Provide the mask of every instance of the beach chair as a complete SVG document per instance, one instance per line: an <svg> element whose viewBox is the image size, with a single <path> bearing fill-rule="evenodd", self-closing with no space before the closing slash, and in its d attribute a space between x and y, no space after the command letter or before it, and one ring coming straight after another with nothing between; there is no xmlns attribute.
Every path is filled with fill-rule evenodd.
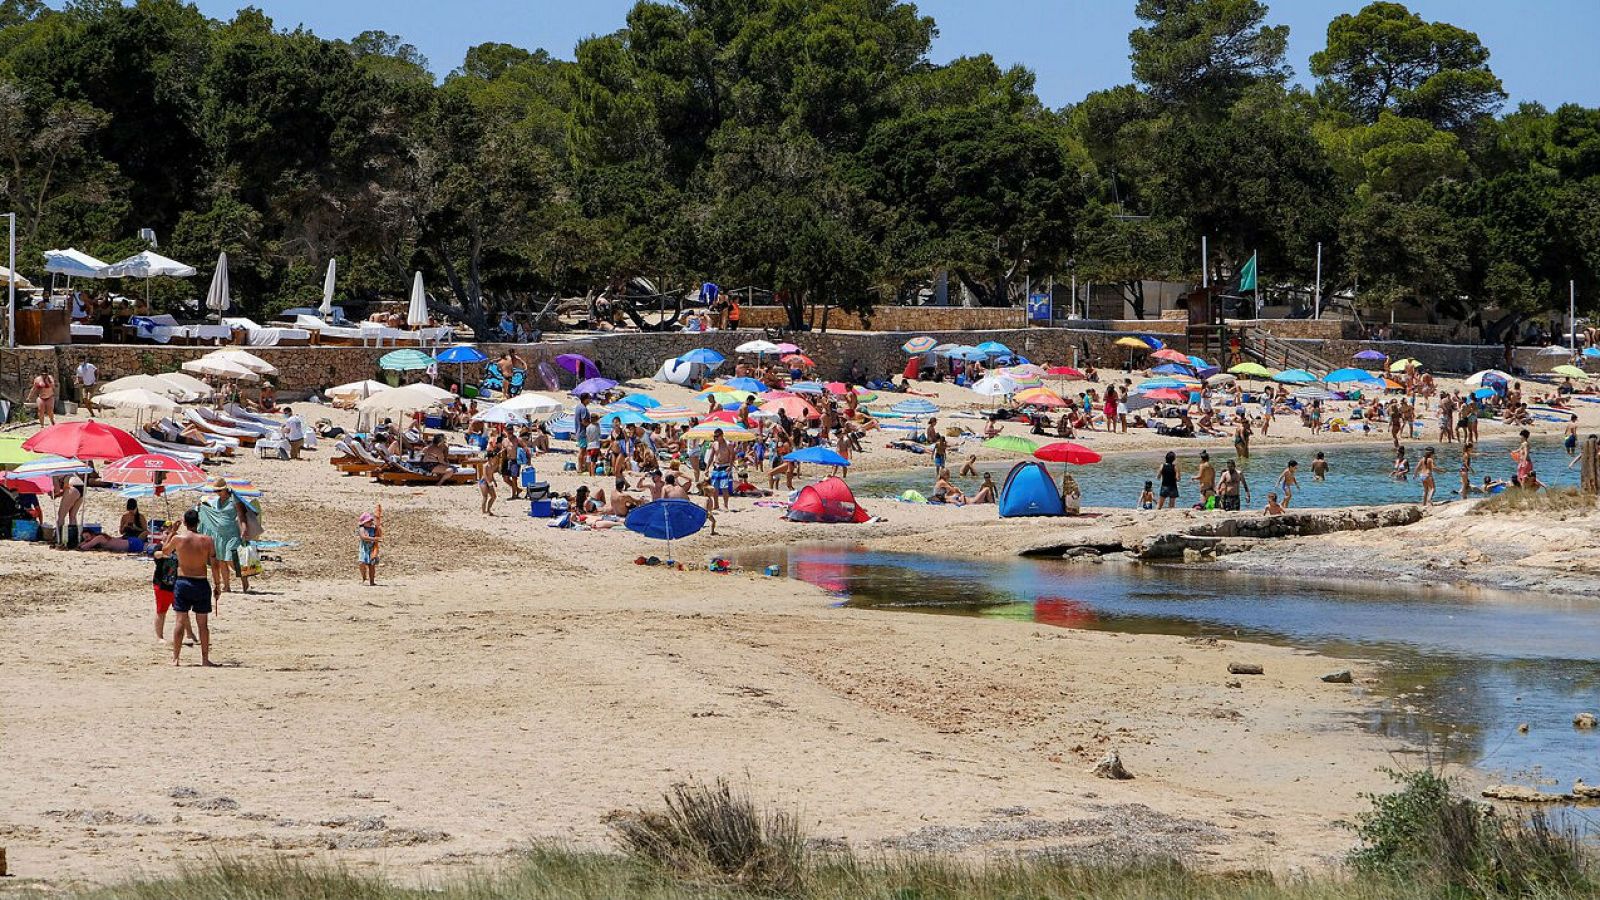
<svg viewBox="0 0 1600 900"><path fill-rule="evenodd" d="M422 472L410 467L392 463L372 475L378 483L389 485L429 486L438 484L438 475ZM476 471L469 467L456 466L443 484L451 486L469 484L476 478Z"/></svg>

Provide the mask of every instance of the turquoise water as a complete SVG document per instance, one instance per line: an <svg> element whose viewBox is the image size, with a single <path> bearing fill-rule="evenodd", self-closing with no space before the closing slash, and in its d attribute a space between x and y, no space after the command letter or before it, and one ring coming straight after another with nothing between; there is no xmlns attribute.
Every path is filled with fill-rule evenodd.
<svg viewBox="0 0 1600 900"><path fill-rule="evenodd" d="M1600 733L1571 728L1574 713L1600 710L1600 644L1592 638L1600 621L1600 601L1530 593L1510 595L1444 590L1401 591L1389 585L1365 587L1258 578L1177 567L1124 567L1027 560L976 561L868 551L831 545L797 545L780 551L735 556L745 567L779 562L790 576L825 588L850 607L1010 619L1057 627L1118 632L1220 637L1293 646L1338 657L1381 661L1380 684L1371 688L1379 708L1359 722L1365 728L1404 740L1433 759L1477 766L1511 782L1536 783L1535 772L1566 790L1575 778L1600 781ZM1526 721L1531 731L1521 736L1516 727ZM1357 666L1358 678L1375 673Z"/></svg>
<svg viewBox="0 0 1600 900"><path fill-rule="evenodd" d="M1258 509L1290 459L1298 461L1300 486L1293 502L1294 507L1336 507L1420 501L1421 485L1415 480L1398 481L1392 478L1394 452L1386 437L1362 442L1280 448L1258 447L1242 466ZM1084 506L1133 508L1146 480L1156 481L1164 452L1112 454L1099 464L1069 467L1083 492ZM931 457L907 457L914 469L863 473L849 478L855 493L862 498L893 497L911 488L927 495L934 484ZM1566 467L1570 461L1559 441L1546 438L1533 443L1535 468L1542 482L1557 487L1578 485L1579 472ZM1507 481L1516 471L1509 454L1516 444L1503 440L1481 442L1475 451L1473 484L1481 484L1484 475ZM1452 499L1459 486L1460 444L1436 444L1438 464L1436 503ZM1199 449L1175 448L1181 468L1180 505L1190 506L1199 501L1199 490L1192 479L1199 463ZM979 464L980 477L958 477L954 481L970 495L986 471L1000 484L1015 460ZM1324 451L1331 470L1325 482L1314 481L1310 469L1316 451ZM1212 449L1212 463L1220 472L1233 456L1231 449ZM1407 444L1407 454L1414 467L1427 443ZM953 448L949 464L954 473L967 455ZM1064 466L1052 463L1048 467L1058 481Z"/></svg>

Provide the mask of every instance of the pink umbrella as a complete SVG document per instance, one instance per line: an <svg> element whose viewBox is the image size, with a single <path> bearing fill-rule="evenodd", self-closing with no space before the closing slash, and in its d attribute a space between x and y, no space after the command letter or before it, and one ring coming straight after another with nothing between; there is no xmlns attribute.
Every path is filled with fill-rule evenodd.
<svg viewBox="0 0 1600 900"><path fill-rule="evenodd" d="M820 414L812 405L802 398L798 397L785 397L772 400L764 401L761 405L761 410L766 413L775 415L780 409L794 419L810 420L820 418Z"/></svg>
<svg viewBox="0 0 1600 900"><path fill-rule="evenodd" d="M160 453L141 453L116 460L106 466L100 477L107 482L118 484L164 485L170 487L199 485L206 483L209 479L206 472L194 465Z"/></svg>
<svg viewBox="0 0 1600 900"><path fill-rule="evenodd" d="M1150 353L1151 358L1163 360L1183 365L1192 365L1190 359L1183 354L1169 348L1163 348Z"/></svg>
<svg viewBox="0 0 1600 900"><path fill-rule="evenodd" d="M798 352L800 349L797 345L787 342L782 342L777 344L777 352L781 354L789 354Z"/></svg>

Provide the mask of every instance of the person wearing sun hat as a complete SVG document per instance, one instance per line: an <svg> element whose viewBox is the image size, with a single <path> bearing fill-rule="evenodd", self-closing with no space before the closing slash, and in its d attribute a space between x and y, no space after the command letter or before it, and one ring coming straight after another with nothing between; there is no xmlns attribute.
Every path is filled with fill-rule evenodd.
<svg viewBox="0 0 1600 900"><path fill-rule="evenodd" d="M211 587L214 597L225 591L231 592L231 573L239 573L238 551L244 540L243 535L247 525L248 505L234 494L226 479L218 476L206 488L212 494L198 506L201 522L200 532L213 540L212 578ZM242 591L249 593L249 577L240 573Z"/></svg>

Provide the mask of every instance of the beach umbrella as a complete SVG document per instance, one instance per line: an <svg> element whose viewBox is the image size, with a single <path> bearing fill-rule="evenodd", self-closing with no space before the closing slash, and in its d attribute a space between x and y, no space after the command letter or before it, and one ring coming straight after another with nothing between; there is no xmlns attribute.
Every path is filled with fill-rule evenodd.
<svg viewBox="0 0 1600 900"><path fill-rule="evenodd" d="M355 404L358 410L369 411L409 412L428 409L441 404L451 395L446 392L444 397L422 389L430 386L418 384L403 386L369 396Z"/></svg>
<svg viewBox="0 0 1600 900"><path fill-rule="evenodd" d="M603 428L619 425L638 425L647 424L651 421L643 412L632 409L624 409L607 413L599 418L599 423Z"/></svg>
<svg viewBox="0 0 1600 900"><path fill-rule="evenodd" d="M1493 387L1483 387L1477 389L1472 392L1471 396L1477 399L1486 399L1495 396L1497 392Z"/></svg>
<svg viewBox="0 0 1600 900"><path fill-rule="evenodd" d="M618 383L610 379L598 377L591 377L577 384L569 393L573 396L592 395L598 395L617 387Z"/></svg>
<svg viewBox="0 0 1600 900"><path fill-rule="evenodd" d="M1166 363L1159 366L1154 367L1150 370L1155 373L1169 375L1191 375L1194 371L1192 367L1186 364Z"/></svg>
<svg viewBox="0 0 1600 900"><path fill-rule="evenodd" d="M48 495L53 489L52 479L44 476L26 477L21 477L9 472L0 472L0 484L18 494L39 495Z"/></svg>
<svg viewBox="0 0 1600 900"><path fill-rule="evenodd" d="M791 353L782 357L782 362L791 366L814 367L815 363L811 358L801 353Z"/></svg>
<svg viewBox="0 0 1600 900"><path fill-rule="evenodd" d="M1047 374L1058 377L1068 379L1080 379L1084 377L1084 373L1076 368L1068 366L1058 366L1046 370Z"/></svg>
<svg viewBox="0 0 1600 900"><path fill-rule="evenodd" d="M243 349L233 348L225 348L213 351L201 358L210 359L220 359L229 361L239 365L259 375L278 375L278 369L260 357Z"/></svg>
<svg viewBox="0 0 1600 900"><path fill-rule="evenodd" d="M1102 460L1101 454L1081 444L1070 442L1055 442L1039 448L1033 452L1033 456L1043 461L1082 465L1096 463Z"/></svg>
<svg viewBox="0 0 1600 900"><path fill-rule="evenodd" d="M686 407L678 406L659 406L647 410L646 415L651 422L685 422L694 418L694 413Z"/></svg>
<svg viewBox="0 0 1600 900"><path fill-rule="evenodd" d="M790 342L777 342L777 352L783 354L794 353L800 350L799 346Z"/></svg>
<svg viewBox="0 0 1600 900"><path fill-rule="evenodd" d="M156 453L139 453L110 462L100 473L101 480L119 485L162 485L170 487L201 485L209 480L207 473L199 467L164 454Z"/></svg>
<svg viewBox="0 0 1600 900"><path fill-rule="evenodd" d="M476 347L464 344L451 347L438 351L435 355L435 359L441 363L466 364L486 362L488 357Z"/></svg>
<svg viewBox="0 0 1600 900"><path fill-rule="evenodd" d="M618 402L622 405L626 405L641 410L649 410L658 408L662 406L661 402L648 394L636 392L627 395Z"/></svg>
<svg viewBox="0 0 1600 900"><path fill-rule="evenodd" d="M1292 369L1273 375L1271 380L1289 384L1307 384L1316 382L1318 377L1304 369Z"/></svg>
<svg viewBox="0 0 1600 900"><path fill-rule="evenodd" d="M822 394L826 392L826 388L821 382L807 381L802 382L796 382L788 386L788 390L793 393L800 394Z"/></svg>
<svg viewBox="0 0 1600 900"><path fill-rule="evenodd" d="M261 376L243 365L225 358L202 357L202 358L185 362L180 366L184 371L197 373L234 380L251 381L259 381Z"/></svg>
<svg viewBox="0 0 1600 900"><path fill-rule="evenodd" d="M745 377L740 377L727 380L724 384L725 386L739 392L760 394L765 393L768 389L767 385L753 378Z"/></svg>
<svg viewBox="0 0 1600 900"><path fill-rule="evenodd" d="M1208 386L1215 386L1236 381L1236 376L1226 373L1219 373L1207 376L1204 380Z"/></svg>
<svg viewBox="0 0 1600 900"><path fill-rule="evenodd" d="M715 368L725 361L725 357L716 351L708 348L700 348L688 352L676 358L679 362L704 365Z"/></svg>
<svg viewBox="0 0 1600 900"><path fill-rule="evenodd" d="M142 388L133 388L116 391L108 391L95 396L93 402L97 408L104 409L126 410L138 412L149 411L163 416L172 415L182 408L171 396Z"/></svg>
<svg viewBox="0 0 1600 900"><path fill-rule="evenodd" d="M1028 389L1018 392L1013 399L1019 404L1055 408L1065 406L1066 402L1060 395L1046 388L1038 387Z"/></svg>
<svg viewBox="0 0 1600 900"><path fill-rule="evenodd" d="M1190 355L1186 357L1190 365L1196 369L1201 370L1214 367L1209 363L1199 356Z"/></svg>
<svg viewBox="0 0 1600 900"><path fill-rule="evenodd" d="M1583 350L1582 355L1585 358L1600 358L1600 348L1592 347L1588 347Z"/></svg>
<svg viewBox="0 0 1600 900"><path fill-rule="evenodd" d="M1322 379L1325 384L1337 384L1382 381L1367 370L1352 368L1343 368L1331 372Z"/></svg>
<svg viewBox="0 0 1600 900"><path fill-rule="evenodd" d="M1355 353L1352 359L1366 361L1382 361L1387 359L1387 355L1378 351L1369 349Z"/></svg>
<svg viewBox="0 0 1600 900"><path fill-rule="evenodd" d="M978 344L975 349L989 356L1009 356L1013 355L1011 349L1002 343L994 341L988 341Z"/></svg>
<svg viewBox="0 0 1600 900"><path fill-rule="evenodd" d="M1192 385L1188 381L1165 377L1147 380L1134 387L1134 391L1140 393L1153 390L1168 389L1187 389Z"/></svg>
<svg viewBox="0 0 1600 900"><path fill-rule="evenodd" d="M1339 399L1339 395L1321 388L1312 387L1298 390L1294 392L1294 398L1304 401L1310 401L1317 400L1326 401Z"/></svg>
<svg viewBox="0 0 1600 900"><path fill-rule="evenodd" d="M1118 339L1114 342L1115 346L1126 348L1132 350L1151 350L1149 344L1141 338L1131 336Z"/></svg>
<svg viewBox="0 0 1600 900"><path fill-rule="evenodd" d="M1274 374L1273 370L1254 362L1245 362L1229 367L1228 372L1235 375L1260 378L1271 378Z"/></svg>
<svg viewBox="0 0 1600 900"><path fill-rule="evenodd" d="M679 499L663 499L641 505L630 511L624 522L625 528L646 537L667 542L670 563L672 541L693 535L703 528L707 520L707 511L695 502Z"/></svg>
<svg viewBox="0 0 1600 900"><path fill-rule="evenodd" d="M988 355L981 350L975 347L963 346L950 351L947 356L952 359L957 359L965 361L969 361L980 362L988 359Z"/></svg>
<svg viewBox="0 0 1600 900"><path fill-rule="evenodd" d="M783 460L839 467L847 467L851 465L850 461L835 451L826 447L818 446L813 446L794 451L782 457Z"/></svg>
<svg viewBox="0 0 1600 900"><path fill-rule="evenodd" d="M1162 388L1141 393L1147 399L1159 401L1179 402L1187 400L1189 396L1188 392L1175 388Z"/></svg>
<svg viewBox="0 0 1600 900"><path fill-rule="evenodd" d="M1590 378L1590 374L1575 366L1570 364L1558 365L1552 369L1553 373L1576 379L1586 379Z"/></svg>
<svg viewBox="0 0 1600 900"><path fill-rule="evenodd" d="M912 398L895 403L890 409L897 415L912 418L918 418L932 415L938 411L938 407L928 400L921 398Z"/></svg>
<svg viewBox="0 0 1600 900"><path fill-rule="evenodd" d="M735 352L742 354L748 354L753 353L759 356L779 352L778 345L768 341L759 339L746 342L736 347Z"/></svg>
<svg viewBox="0 0 1600 900"><path fill-rule="evenodd" d="M1038 449L1038 445L1027 438L1014 435L1000 435L984 441L982 446L986 448L1005 452L1031 455Z"/></svg>
<svg viewBox="0 0 1600 900"><path fill-rule="evenodd" d="M710 423L698 425L683 434L684 439L692 441L709 441L714 440L714 432L718 430L722 431L724 439L731 443L741 443L752 442L756 440L756 435L737 424Z"/></svg>
<svg viewBox="0 0 1600 900"><path fill-rule="evenodd" d="M129 433L119 428L92 420L67 422L46 427L24 441L23 450L82 460L113 460L145 451L142 445Z"/></svg>
<svg viewBox="0 0 1600 900"><path fill-rule="evenodd" d="M1149 356L1153 359L1159 359L1183 365L1190 365L1190 360L1186 355L1177 351L1167 348L1162 348L1151 352Z"/></svg>
<svg viewBox="0 0 1600 900"><path fill-rule="evenodd" d="M519 411L502 409L500 403L480 410L471 417L473 421L491 424L508 425L523 425L528 424L530 420L527 414Z"/></svg>
<svg viewBox="0 0 1600 900"><path fill-rule="evenodd" d="M227 311L231 306L230 288L227 256L225 252L220 252L218 258L211 282L204 303L204 307L220 314Z"/></svg>
<svg viewBox="0 0 1600 900"><path fill-rule="evenodd" d="M408 309L406 319L407 324L415 328L426 325L429 319L426 293L421 273L415 271L409 298Z"/></svg>
<svg viewBox="0 0 1600 900"><path fill-rule="evenodd" d="M958 343L944 342L936 345L930 352L936 355L943 355L953 350L960 349L963 345Z"/></svg>
<svg viewBox="0 0 1600 900"><path fill-rule="evenodd" d="M71 277L98 279L113 277L107 273L111 265L80 251L70 247L64 250L49 250L44 252L45 260L44 272L55 274L62 274Z"/></svg>
<svg viewBox="0 0 1600 900"><path fill-rule="evenodd" d="M353 397L357 399L364 399L374 394L393 389L389 384L372 380L364 380L340 385L329 389L325 394L329 397Z"/></svg>
<svg viewBox="0 0 1600 900"><path fill-rule="evenodd" d="M325 317L333 313L333 301L335 289L336 273L336 259L330 259L325 275L322 298L318 311Z"/></svg>
<svg viewBox="0 0 1600 900"><path fill-rule="evenodd" d="M147 303L149 299L150 279L158 277L170 277L185 278L194 276L197 272L193 267L168 258L152 251L146 250L104 268L103 274L97 277L112 278L140 278L146 280L147 290ZM225 254L219 260L219 265L223 267L222 283L225 289L227 284Z"/></svg>
<svg viewBox="0 0 1600 900"><path fill-rule="evenodd" d="M995 397L1008 396L1017 392L1018 386L1014 380L1004 376L988 375L971 385L971 390L983 396Z"/></svg>
<svg viewBox="0 0 1600 900"><path fill-rule="evenodd" d="M934 338L926 336L919 336L911 339L902 345L903 352L914 355L925 353L932 350L937 346L937 342Z"/></svg>
<svg viewBox="0 0 1600 900"><path fill-rule="evenodd" d="M1537 355L1541 357L1569 357L1573 355L1573 351L1569 348L1559 345L1550 345L1538 351Z"/></svg>
<svg viewBox="0 0 1600 900"><path fill-rule="evenodd" d="M435 363L433 358L423 351L413 348L405 348L390 352L381 357L378 362L379 368L388 371L418 371L425 370Z"/></svg>
<svg viewBox="0 0 1600 900"><path fill-rule="evenodd" d="M1422 365L1419 361L1413 358L1405 358L1393 362L1389 367L1389 372L1396 373L1405 371L1409 367L1421 369Z"/></svg>
<svg viewBox="0 0 1600 900"><path fill-rule="evenodd" d="M781 409L791 418L804 421L819 419L821 414L813 405L802 398L790 396L766 401L762 403L761 408L763 412L775 416Z"/></svg>
<svg viewBox="0 0 1600 900"><path fill-rule="evenodd" d="M544 416L560 411L563 404L559 401L533 392L525 392L496 405L497 407L510 411L516 411L528 417Z"/></svg>
<svg viewBox="0 0 1600 900"><path fill-rule="evenodd" d="M77 459L52 454L42 456L32 461L19 465L9 473L11 477L32 479L37 478L51 478L63 476L88 474L94 471L93 467L87 463Z"/></svg>
<svg viewBox="0 0 1600 900"><path fill-rule="evenodd" d="M722 408L701 417L699 422L703 423L738 424L737 411L739 407L736 405L731 408Z"/></svg>
<svg viewBox="0 0 1600 900"><path fill-rule="evenodd" d="M26 450L22 446L23 440L22 436L0 436L0 466L13 466L40 459L41 454Z"/></svg>
<svg viewBox="0 0 1600 900"><path fill-rule="evenodd" d="M19 273L13 273L13 271L5 266L0 265L0 283L8 284L14 279L16 287L20 289L31 289L35 286Z"/></svg>
<svg viewBox="0 0 1600 900"><path fill-rule="evenodd" d="M1473 387L1488 386L1496 383L1508 384L1512 381L1511 376L1504 372L1499 370L1490 369L1477 372L1469 376L1464 381L1465 385Z"/></svg>
<svg viewBox="0 0 1600 900"><path fill-rule="evenodd" d="M182 397L190 392L161 377L150 375L136 374L106 382L99 386L102 395L117 392L136 390L141 390L173 397Z"/></svg>
<svg viewBox="0 0 1600 900"><path fill-rule="evenodd" d="M597 365L586 357L576 354L561 354L556 357L554 361L557 366L573 374L581 379L599 376L600 371Z"/></svg>
<svg viewBox="0 0 1600 900"><path fill-rule="evenodd" d="M183 392L182 396L190 398L202 398L211 396L214 392L214 388L205 382L188 374L181 372L169 372L152 376L163 383L174 386Z"/></svg>

